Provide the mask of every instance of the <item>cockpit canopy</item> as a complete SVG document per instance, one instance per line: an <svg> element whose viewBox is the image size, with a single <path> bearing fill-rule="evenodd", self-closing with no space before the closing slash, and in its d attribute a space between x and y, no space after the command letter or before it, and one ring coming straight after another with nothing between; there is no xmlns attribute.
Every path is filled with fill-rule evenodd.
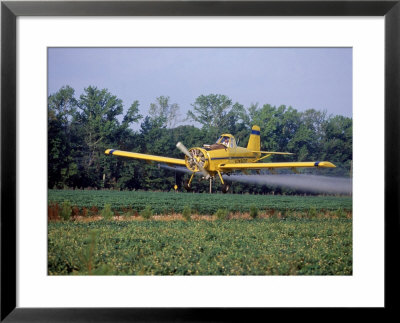
<svg viewBox="0 0 400 323"><path fill-rule="evenodd" d="M222 134L214 144L210 145L207 144L203 145L204 149L209 150L225 149L226 150L228 148L235 148L237 147L235 139L232 135L228 134Z"/></svg>
<svg viewBox="0 0 400 323"><path fill-rule="evenodd" d="M220 136L216 142L216 144L221 144L225 146L225 147L232 148L236 148L236 143L235 138L231 135L224 134Z"/></svg>

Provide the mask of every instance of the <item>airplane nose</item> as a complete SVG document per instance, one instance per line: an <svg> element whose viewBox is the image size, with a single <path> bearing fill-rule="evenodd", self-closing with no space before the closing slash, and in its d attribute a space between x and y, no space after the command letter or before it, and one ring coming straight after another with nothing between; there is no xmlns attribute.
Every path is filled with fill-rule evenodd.
<svg viewBox="0 0 400 323"><path fill-rule="evenodd" d="M186 165L190 170L195 172L205 170L208 166L208 155L206 151L201 148L191 148L190 150L189 148L190 157L185 158L186 162Z"/></svg>
<svg viewBox="0 0 400 323"><path fill-rule="evenodd" d="M205 157L207 154L205 150L200 148L192 148L189 150L180 142L178 142L176 146L179 150L180 150L186 155L185 157L185 161L186 167L190 170L194 172L198 172L198 171L202 172L205 178L209 178L211 176L205 168L208 166L208 161Z"/></svg>

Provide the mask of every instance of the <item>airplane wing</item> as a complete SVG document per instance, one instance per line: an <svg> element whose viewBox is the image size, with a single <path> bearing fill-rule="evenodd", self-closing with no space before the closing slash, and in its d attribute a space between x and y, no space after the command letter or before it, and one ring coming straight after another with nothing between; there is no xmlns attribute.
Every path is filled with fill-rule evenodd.
<svg viewBox="0 0 400 323"><path fill-rule="evenodd" d="M185 166L185 160L181 159L166 157L152 155L137 153L118 150L112 149L108 149L105 151L105 155L106 154L124 157L139 159L158 162L165 163L169 165L180 165Z"/></svg>
<svg viewBox="0 0 400 323"><path fill-rule="evenodd" d="M337 167L330 162L324 161L320 162L293 162L271 163L244 163L224 164L220 165L218 169L228 171L233 170L259 169L280 168L286 168L309 167Z"/></svg>

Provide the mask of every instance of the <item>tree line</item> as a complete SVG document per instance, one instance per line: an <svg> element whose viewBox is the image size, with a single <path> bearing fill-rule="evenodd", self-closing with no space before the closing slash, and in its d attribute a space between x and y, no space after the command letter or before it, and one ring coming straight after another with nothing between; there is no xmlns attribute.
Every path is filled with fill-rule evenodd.
<svg viewBox="0 0 400 323"><path fill-rule="evenodd" d="M180 189L186 174L136 160L112 157L103 153L108 148L179 158L184 158L175 146L179 140L188 148L214 142L221 133L232 133L241 146L246 146L252 125L257 124L261 129L261 149L272 151L287 151L295 154L288 156L272 156L268 161L316 161L326 160L335 163L338 168L326 170L325 175L351 176L352 155L352 118L336 115L328 115L326 111L319 111L312 109L301 112L291 107L254 104L246 107L222 94L201 95L195 99L185 117L184 124L180 118L180 107L178 103L172 103L169 96L160 96L150 105L147 116L142 116L139 112L139 101L135 101L127 108L119 98L106 90L89 85L78 98L71 86L65 86L48 96L48 188L143 190L171 190L176 183ZM266 193L271 192L293 194L297 192L290 189L240 183L234 183L234 192ZM201 183L196 184L199 191L208 191L208 183ZM314 172L305 168L304 172Z"/></svg>

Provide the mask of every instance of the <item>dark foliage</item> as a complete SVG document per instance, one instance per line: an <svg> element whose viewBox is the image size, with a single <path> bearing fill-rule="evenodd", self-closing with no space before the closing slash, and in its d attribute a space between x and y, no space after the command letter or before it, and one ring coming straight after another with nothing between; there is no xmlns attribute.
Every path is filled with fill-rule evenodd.
<svg viewBox="0 0 400 323"><path fill-rule="evenodd" d="M67 85L48 97L48 188L140 190L172 190L176 183L181 190L186 174L136 160L120 158L113 158L103 153L108 148L172 157L182 158L181 152L176 149L175 145L179 140L189 147L213 143L221 133L231 133L240 141L239 145L246 147L252 125L256 124L261 127L261 146L263 150L294 152L293 156L272 156L270 161L317 160L327 160L336 164L338 168L327 170L324 175L351 176L352 154L352 119L344 116L332 116L323 111L309 110L300 112L293 108L284 106L275 107L268 104L251 106L247 108L223 95L216 94L202 95L195 99L185 121L201 125L197 127L190 125L180 125L178 104L169 102L169 97L160 97L151 105L149 115L144 118L139 114L139 101L134 101L129 108L124 106L122 101L107 90L89 86L79 98L75 97L74 89ZM240 183L235 183L233 193L246 192L257 194L275 193L296 194L295 190ZM208 191L208 183L196 183L196 191ZM133 130L133 125L141 120L139 131ZM302 172L313 172L307 169ZM216 190L219 184L216 180Z"/></svg>

